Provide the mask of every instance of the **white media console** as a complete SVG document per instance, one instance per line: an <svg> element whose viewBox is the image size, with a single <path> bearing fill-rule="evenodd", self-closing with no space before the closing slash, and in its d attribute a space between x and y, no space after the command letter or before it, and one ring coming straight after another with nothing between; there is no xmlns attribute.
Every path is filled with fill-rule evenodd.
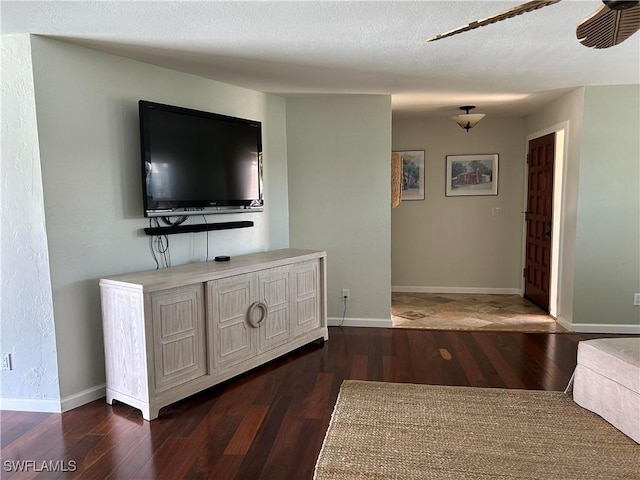
<svg viewBox="0 0 640 480"><path fill-rule="evenodd" d="M150 420L157 418L160 408L247 371L315 340L328 340L326 305L326 253L322 251L285 249L233 257L228 262L203 262L100 279L105 351L106 377L106 401L110 404L116 400L142 410L143 419Z"/></svg>

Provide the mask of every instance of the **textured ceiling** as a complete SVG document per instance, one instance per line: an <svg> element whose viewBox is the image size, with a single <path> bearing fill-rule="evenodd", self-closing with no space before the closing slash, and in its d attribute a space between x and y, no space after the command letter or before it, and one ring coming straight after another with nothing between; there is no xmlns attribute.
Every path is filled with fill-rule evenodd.
<svg viewBox="0 0 640 480"><path fill-rule="evenodd" d="M638 33L622 44L606 50L593 50L580 45L575 36L576 25L601 5L600 0L565 0L557 4L515 18L432 43L425 43L426 38L518 5L518 1L318 2L119 1L115 2L95 1L1 1L1 33L32 33L46 35L139 60L257 90L281 94L344 93L392 94L394 114L454 115L462 104L476 104L480 112L501 115L524 115L577 85L640 84L640 37Z"/></svg>

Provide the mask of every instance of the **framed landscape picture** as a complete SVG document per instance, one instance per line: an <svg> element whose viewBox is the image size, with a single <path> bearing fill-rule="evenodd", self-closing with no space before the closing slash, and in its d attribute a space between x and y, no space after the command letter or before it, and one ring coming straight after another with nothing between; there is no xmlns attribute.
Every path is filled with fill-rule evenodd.
<svg viewBox="0 0 640 480"><path fill-rule="evenodd" d="M450 155L446 156L446 196L463 196L498 195L498 154L489 154L475 155Z"/></svg>
<svg viewBox="0 0 640 480"><path fill-rule="evenodd" d="M394 152L400 154L402 158L403 171L402 180L402 201L425 200L425 150L407 150Z"/></svg>

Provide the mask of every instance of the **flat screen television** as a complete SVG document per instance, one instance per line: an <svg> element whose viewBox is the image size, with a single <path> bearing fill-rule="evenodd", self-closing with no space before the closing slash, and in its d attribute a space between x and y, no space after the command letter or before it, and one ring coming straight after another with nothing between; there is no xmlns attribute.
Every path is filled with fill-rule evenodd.
<svg viewBox="0 0 640 480"><path fill-rule="evenodd" d="M261 122L140 100L139 105L144 212L146 217L154 217L232 212L241 209L262 210L262 163Z"/></svg>

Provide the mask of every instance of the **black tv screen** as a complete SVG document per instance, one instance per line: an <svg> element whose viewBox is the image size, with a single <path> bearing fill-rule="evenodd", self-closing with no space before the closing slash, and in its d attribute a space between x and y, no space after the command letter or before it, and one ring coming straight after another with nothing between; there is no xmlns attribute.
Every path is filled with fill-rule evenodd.
<svg viewBox="0 0 640 480"><path fill-rule="evenodd" d="M211 213L231 207L258 208L262 206L261 189L261 159L262 147L260 122L140 100L139 106L142 158L143 191L145 216L181 215Z"/></svg>

